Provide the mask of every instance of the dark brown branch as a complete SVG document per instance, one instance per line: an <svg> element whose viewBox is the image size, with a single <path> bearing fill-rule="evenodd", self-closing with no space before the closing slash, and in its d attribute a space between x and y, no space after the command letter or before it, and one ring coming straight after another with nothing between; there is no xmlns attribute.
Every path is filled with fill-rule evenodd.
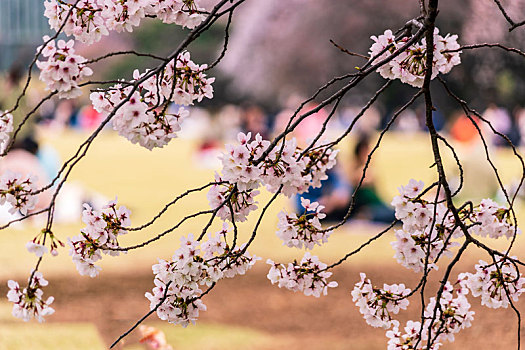
<svg viewBox="0 0 525 350"><path fill-rule="evenodd" d="M464 50L472 50L482 48L499 48L508 52L516 53L517 54L521 56L525 57L525 52L522 51L518 49L510 47L508 47L499 43L478 43L480 44L465 45L460 47L460 48L452 50L445 50L441 53L460 52Z"/></svg>
<svg viewBox="0 0 525 350"><path fill-rule="evenodd" d="M332 43L336 48L345 53L351 56L353 56L363 58L368 60L371 58L368 56L357 53L352 52L341 46L334 41L335 40L330 39L330 43Z"/></svg>
<svg viewBox="0 0 525 350"><path fill-rule="evenodd" d="M354 255L358 253L373 242L381 237L391 229L395 226L395 224L399 222L398 220L395 220L383 230L381 231L377 234L369 239L354 250L348 253L338 261L328 266L323 270L322 271L331 269L341 264L347 260L349 258Z"/></svg>
<svg viewBox="0 0 525 350"><path fill-rule="evenodd" d="M504 8L501 3L500 0L492 0L495 2L499 9L502 14L506 20L511 26L510 25L509 32L510 32L519 27L523 25L525 25L525 21L522 21L517 23L514 21L513 21Z"/></svg>
<svg viewBox="0 0 525 350"><path fill-rule="evenodd" d="M134 55L140 57L147 57L162 61L165 61L166 57L161 57L153 54L147 53L142 53L132 50L128 50L126 51L122 51L112 52L102 56L87 61L86 64L92 64L111 57L125 55Z"/></svg>
<svg viewBox="0 0 525 350"><path fill-rule="evenodd" d="M118 337L118 339L114 341L110 347L111 350L115 345L116 345L124 338L128 335L134 330L146 319L158 309L164 302L167 298L167 294L170 286L172 282L171 281L166 284L164 294L163 296L157 305L142 317L128 330Z"/></svg>
<svg viewBox="0 0 525 350"><path fill-rule="evenodd" d="M179 200L193 192L199 192L213 185L218 185L224 182L211 182L207 184L200 187L188 190L182 193L165 205L163 209L158 212L151 220L144 224L137 227L126 228L122 228L123 230L132 231L139 231L151 225L165 213L172 205L176 204Z"/></svg>

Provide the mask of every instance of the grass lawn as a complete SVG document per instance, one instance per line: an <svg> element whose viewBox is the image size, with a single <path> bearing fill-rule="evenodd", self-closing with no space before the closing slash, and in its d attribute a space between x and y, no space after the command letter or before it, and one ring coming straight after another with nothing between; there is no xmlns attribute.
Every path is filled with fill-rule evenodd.
<svg viewBox="0 0 525 350"><path fill-rule="evenodd" d="M53 350L57 349L78 350L99 350L106 349L98 334L96 327L92 324L79 323L71 324L59 324L61 323L45 324L25 323L12 317L11 312L12 304L7 302L2 301L0 304L0 350L23 350L27 349L36 350Z"/></svg>

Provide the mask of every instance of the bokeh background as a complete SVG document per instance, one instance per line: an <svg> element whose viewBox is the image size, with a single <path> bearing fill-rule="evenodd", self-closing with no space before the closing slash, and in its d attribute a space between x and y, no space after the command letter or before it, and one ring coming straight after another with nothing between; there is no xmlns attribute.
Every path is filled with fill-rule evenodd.
<svg viewBox="0 0 525 350"><path fill-rule="evenodd" d="M371 42L370 36L401 27L418 12L417 1L247 0L234 15L226 58L208 74L215 77L215 97L193 106L179 137L162 149L147 151L117 135L110 127L97 138L85 159L74 169L60 199L54 233L64 241L80 232L82 203L87 202L99 207L114 198L132 210L132 225L145 223L183 190L210 182L221 164L217 159L225 143L231 142L239 131L259 133L269 137L279 132L293 108L333 77L352 72L364 59L346 55L332 45L330 39L349 50L366 55ZM404 282L407 286L416 286L419 276L397 264L390 243L394 236L389 233L333 272L340 286L319 300L276 288L266 278L265 259L286 262L302 256L303 252L285 248L275 235L278 212L284 208L295 210L295 200L280 199L271 207L250 252L264 258L245 276L223 281L203 300L208 307L196 325L185 328L165 324L152 315L145 323L163 330L174 349L385 349L387 340L383 330L368 327L351 301L350 291L362 270L378 285ZM180 236L201 231L202 221L189 221L173 233L149 246L117 258L106 257L101 263L103 270L96 279L79 276L66 248L61 249L58 257L46 257L41 268L50 285L44 292L55 297L55 313L43 324L19 322L10 315L11 307L6 298L0 299L0 349L103 349L150 309L144 294L154 286L151 266L160 258L168 259L178 247ZM490 48L462 53L462 63L444 77L457 94L468 101L521 150L525 140L525 79L523 57ZM45 184L102 120L90 106L87 89L79 99L46 103L22 134L16 149L22 156L0 161L1 172L13 164L34 170ZM429 142L422 120L423 114L421 100L401 115L372 160L368 186L376 196L373 203L387 209L399 186L414 178L430 183L436 179ZM26 76L28 64L47 29L41 0L0 0L0 109L11 108ZM465 169L465 186L457 200L490 198L505 202L474 129L437 83L433 90L436 106L435 123L457 150ZM525 35L523 28L508 34L506 22L491 1L460 0L442 2L438 22L441 33L457 33L461 44L496 42L522 49ZM336 190L326 189L325 201L344 203L362 168L362 156L355 147L365 139L370 147L393 112L409 99L414 89L396 81L357 125L356 130L341 144L337 177L344 185ZM90 47L79 46L78 52L89 59L116 50L132 50L168 55L189 31L147 19L135 32L112 35ZM473 327L459 334L455 343L444 345L448 349L508 349L516 346L517 322L512 310L487 310L471 299L476 314ZM0 295L7 294L7 279L25 280L36 260L23 246L41 230L43 217L36 219L0 232ZM375 206L365 204L346 225L333 234L328 244L313 251L325 262L334 262L386 227L375 215ZM123 245L139 243L172 226L187 214L209 208L205 193L192 195L170 209L152 228L124 236ZM327 134L329 139L345 129L368 98L384 81L374 74L344 98ZM505 142L484 130L490 145L490 152L507 188L512 190L521 176L521 165ZM146 59L133 56L111 58L93 66L96 79L131 78L134 68L143 71L156 63ZM221 52L226 22L219 22L188 47L196 63L212 62ZM46 92L36 78L15 119L19 120ZM303 143L314 134L329 111L319 112L310 126L295 135ZM479 251L471 250L455 271L471 271L479 258L489 259ZM525 17L524 0L501 1L516 20ZM450 180L457 185L458 175L451 154L443 152ZM119 348L129 350L145 349L135 332ZM417 299L401 317L402 321L417 316ZM241 239L250 233L255 221L249 220L240 226ZM516 204L519 222L525 220L521 193ZM429 291L435 290L441 269L432 278ZM514 253L522 253L524 242L519 236ZM271 196L264 192L259 200L261 207ZM0 220L9 220L6 210L0 210ZM497 248L504 249L508 241L496 242ZM517 308L525 310L523 301Z"/></svg>

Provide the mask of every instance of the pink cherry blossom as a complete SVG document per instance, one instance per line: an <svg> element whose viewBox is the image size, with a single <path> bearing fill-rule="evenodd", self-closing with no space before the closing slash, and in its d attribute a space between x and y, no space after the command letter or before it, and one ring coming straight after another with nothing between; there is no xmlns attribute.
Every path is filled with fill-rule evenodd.
<svg viewBox="0 0 525 350"><path fill-rule="evenodd" d="M23 215L25 215L34 208L37 202L37 196L32 193L36 190L36 177L30 176L21 176L20 174L14 173L9 170L7 170L0 179L0 206L7 202L11 206L8 212L12 214L19 212Z"/></svg>
<svg viewBox="0 0 525 350"><path fill-rule="evenodd" d="M373 286L369 279L366 279L366 274L360 273L361 280L355 286L352 292L352 299L359 308L361 313L368 324L374 327L381 327L387 329L391 327L393 322L392 314L398 314L401 309L406 309L409 304L407 296L412 290L405 288L405 284L394 284L390 285L384 284L382 289Z"/></svg>
<svg viewBox="0 0 525 350"><path fill-rule="evenodd" d="M145 293L146 298L150 300L150 308L154 309L159 303L157 314L159 318L174 324L180 324L185 327L191 323L195 323L201 311L205 311L206 307L200 298L203 291L200 286L209 287L223 278L231 278L237 275L243 275L260 259L245 252L245 245L231 249L226 242L226 236L229 231L228 225L224 225L222 230L214 235L210 235L208 240L202 244L194 238L192 234L181 238L181 246L174 254L170 261L159 259L159 263L152 267L155 277L154 281L155 285L151 293Z"/></svg>
<svg viewBox="0 0 525 350"><path fill-rule="evenodd" d="M277 236L283 241L283 245L300 248L311 249L316 245L320 246L327 241L332 231L323 231L319 220L324 218L326 215L320 211L325 207L316 202L311 203L308 199L301 198L301 203L306 212L299 217L294 213L289 214L282 210L278 215L278 227Z"/></svg>
<svg viewBox="0 0 525 350"><path fill-rule="evenodd" d="M84 57L75 54L74 45L74 41L70 39L67 43L63 40L59 40L56 45L48 36L44 36L44 41L50 41L42 50L42 56L47 57L47 61L36 61L37 66L41 70L40 79L47 85L46 89L52 91L57 91L60 98L74 98L80 95L81 91L78 85L83 79L93 74L93 70L85 65L86 60Z"/></svg>
<svg viewBox="0 0 525 350"><path fill-rule="evenodd" d="M387 63L378 68L377 71L384 79L399 79L403 82L415 87L422 87L426 68L426 43L424 38L420 43L414 43L407 48L400 54ZM434 36L434 53L432 71L432 79L436 77L439 73L446 74L451 70L453 66L460 64L460 52L447 52L445 51L459 49L459 45L457 42L458 36L448 34L444 37L439 34L439 30L435 27ZM370 57L376 57L373 63L377 63L391 56L393 52L403 47L411 38L409 35L396 41L394 36L391 30L386 30L382 35L370 37L374 42L370 48L369 53Z"/></svg>
<svg viewBox="0 0 525 350"><path fill-rule="evenodd" d="M307 296L312 295L316 297L323 295L327 295L328 288L338 287L338 283L334 281L328 283L327 279L332 275L332 272L326 271L327 265L318 260L318 256L313 256L307 251L300 262L295 261L286 265L276 263L269 259L267 260L267 264L272 265L267 275L272 284L278 284L279 288L285 288L296 292L301 291Z"/></svg>
<svg viewBox="0 0 525 350"><path fill-rule="evenodd" d="M27 322L32 318L34 318L40 322L44 322L45 321L44 317L54 313L54 309L50 307L55 298L49 297L44 301L42 287L48 286L48 281L44 279L42 273L37 271L33 273L31 280L27 288L21 288L18 282L11 280L8 281L9 292L7 294L8 300L14 304L12 311L13 316L21 319Z"/></svg>
<svg viewBox="0 0 525 350"><path fill-rule="evenodd" d="M120 254L120 251L110 249L119 247L118 237L127 233L124 228L130 226L130 211L124 206L116 207L116 200L110 202L99 211L93 210L88 204L84 204L84 210L82 214L82 219L86 226L79 235L68 239L68 244L70 247L70 254L80 275L88 275L96 278L101 268L94 263L102 259L102 254L116 256Z"/></svg>

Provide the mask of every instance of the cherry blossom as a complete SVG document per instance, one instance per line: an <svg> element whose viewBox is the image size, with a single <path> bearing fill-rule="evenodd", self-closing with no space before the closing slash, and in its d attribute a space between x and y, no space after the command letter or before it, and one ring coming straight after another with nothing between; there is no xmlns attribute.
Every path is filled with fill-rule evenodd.
<svg viewBox="0 0 525 350"><path fill-rule="evenodd" d="M72 3L54 0L47 0L44 2L45 10L44 14L48 19L50 28L56 31L65 23L63 30L65 34L69 36L74 35L75 39L88 44L98 41L104 36L109 34L105 21L101 6L105 2L102 0L82 0L78 3L76 8L72 8ZM66 22L66 17L71 12Z"/></svg>
<svg viewBox="0 0 525 350"><path fill-rule="evenodd" d="M400 329L398 321L395 321L392 330L387 331L386 335L389 339L387 349L390 350L417 350L421 349L428 350L438 350L443 344L435 340L432 345L424 344L422 340L426 340L425 328L422 329L421 322L409 320L404 328Z"/></svg>
<svg viewBox="0 0 525 350"><path fill-rule="evenodd" d="M369 279L366 279L366 274L360 273L361 280L355 286L352 292L352 299L359 308L361 313L368 324L374 327L381 327L387 329L391 327L393 323L392 314L398 314L401 309L406 309L409 304L407 297L411 290L406 288L404 284L394 284L390 285L384 284L382 289L373 286Z"/></svg>
<svg viewBox="0 0 525 350"><path fill-rule="evenodd" d="M309 185L315 188L321 187L321 181L325 180L329 177L325 173L336 165L336 158L340 150L333 150L331 146L325 145L327 146L317 146L313 148L305 154L306 172L307 173L302 175L310 182ZM306 189L297 192L300 193L306 191Z"/></svg>
<svg viewBox="0 0 525 350"><path fill-rule="evenodd" d="M174 23L192 29L201 23L206 17L204 9L200 7L196 0L165 0L161 1L147 0L123 0L119 1L109 0L82 0L74 7L74 1L52 0L44 1L45 10L44 15L48 18L49 26L57 32L65 20L64 30L66 35L71 36L84 43L91 44L100 40L103 36L107 36L110 31L123 32L123 31L132 32L134 28L140 25L145 16L156 17L165 23ZM70 13L67 22L66 17Z"/></svg>
<svg viewBox="0 0 525 350"><path fill-rule="evenodd" d="M483 199L480 204L480 205L474 208L472 215L468 218L474 223L478 223L478 225L473 225L469 231L470 233L484 237L488 237L496 239L504 236L508 239L512 238L516 234L520 234L521 230L512 224L510 214L510 210L502 206L489 199Z"/></svg>
<svg viewBox="0 0 525 350"><path fill-rule="evenodd" d="M113 256L119 255L120 251L110 249L119 247L118 237L128 232L123 228L130 225L130 212L124 205L117 208L116 200L110 202L99 211L93 210L88 204L84 204L82 219L87 226L81 230L81 234L67 240L70 247L70 254L80 275L88 275L96 278L101 268L94 264L102 258L102 254L107 254Z"/></svg>
<svg viewBox="0 0 525 350"><path fill-rule="evenodd" d="M403 82L415 87L422 87L426 69L426 42L424 38L423 41L414 43L407 48L400 54L387 63L378 68L377 72L386 79L399 79ZM434 50L432 72L431 79L435 78L440 73L444 74L449 73L453 66L460 64L460 52L444 52L450 50L455 50L460 47L457 42L458 36L448 34L444 37L439 34L439 30L435 27L434 36ZM403 47L412 37L407 36L397 40L391 30L386 30L382 35L370 37L374 42L370 48L369 55L372 57L378 56L373 63L377 63L389 57L397 50Z"/></svg>
<svg viewBox="0 0 525 350"><path fill-rule="evenodd" d="M321 146L313 148L307 152L301 157L302 153L298 147L295 139L285 140L275 146L268 152L270 142L263 139L258 133L251 142L251 133L245 134L239 133L237 137L239 144L227 144L226 149L221 158L223 167L222 178L228 182L237 184L239 190L256 189L263 183L270 192L275 193L280 189L283 194L289 197L295 194L306 192L309 187L321 187L321 181L327 178L326 171L335 166L338 150L333 150L328 146ZM269 154L262 160L264 152Z"/></svg>
<svg viewBox="0 0 525 350"><path fill-rule="evenodd" d="M8 113L8 111L4 111L0 116L0 150L3 151L10 137L10 134L13 130L13 118L12 114Z"/></svg>
<svg viewBox="0 0 525 350"><path fill-rule="evenodd" d="M491 308L507 308L510 303L510 299L517 302L519 297L525 290L525 278L519 273L514 265L507 259L500 258L496 263L489 264L482 260L475 265L476 273L464 273L460 274L459 278L465 281L466 285L474 297L481 297L481 304Z"/></svg>
<svg viewBox="0 0 525 350"><path fill-rule="evenodd" d="M432 297L425 310L424 315L426 322L423 328L428 328L432 320L436 321L432 325L432 339L437 337L438 342L443 340L454 341L454 335L463 329L470 327L473 320L474 312L470 310L471 306L466 297L468 289L461 279L454 285L447 281L443 287L443 291L439 300L439 306L436 306L436 298Z"/></svg>
<svg viewBox="0 0 525 350"><path fill-rule="evenodd" d="M306 192L310 187L317 188L321 187L321 181L327 179L326 171L335 166L338 150L334 150L327 146L321 146L313 147L303 155L302 150L298 147L295 139L284 141L284 145L278 145L271 151L267 157L261 164L263 171L263 181L270 192L276 192L282 186L282 193L290 198L293 195Z"/></svg>
<svg viewBox="0 0 525 350"><path fill-rule="evenodd" d="M447 256L451 256L450 248L458 245L458 243L451 241L444 236L436 229L429 234L429 229L422 231L415 231L411 233L403 230L395 230L396 241L390 243L396 252L394 256L400 264L417 272L424 271L425 261L428 257L428 264L427 269L438 269L435 263L440 255L443 254Z"/></svg>
<svg viewBox="0 0 525 350"><path fill-rule="evenodd" d="M8 300L13 303L14 303L12 311L13 316L21 319L27 322L33 317L40 322L44 322L44 317L54 313L54 309L50 307L55 298L49 297L44 301L42 287L48 286L48 281L44 279L41 272L36 271L32 275L32 277L28 287L24 288L21 288L18 282L11 280L8 281L9 292L7 294Z"/></svg>
<svg viewBox="0 0 525 350"><path fill-rule="evenodd" d="M267 188L270 192L274 193L282 186L281 192L285 195L289 197L297 193L301 193L306 191L310 185L311 180L311 176L308 174L303 175L307 166L305 158L299 159L300 150L297 146L296 138L283 141L284 145L280 144L273 148L272 150L260 165L262 173L262 179Z"/></svg>
<svg viewBox="0 0 525 350"><path fill-rule="evenodd" d="M37 49L42 51L42 56L47 57L47 61L36 61L37 66L41 70L40 79L47 85L46 90L57 91L60 98L74 98L80 96L81 92L78 85L84 78L92 75L93 71L85 65L86 60L84 57L75 54L74 45L74 41L70 40L67 42L60 40L56 43L47 36L44 36L43 40L47 43L44 48L40 47Z"/></svg>
<svg viewBox="0 0 525 350"><path fill-rule="evenodd" d="M332 272L326 271L327 265L318 260L318 256L313 256L307 251L300 262L295 261L285 266L282 264L276 263L269 259L267 260L267 264L272 265L267 275L272 284L278 284L279 288L285 288L296 292L301 291L307 296L312 295L316 297L323 295L327 295L328 288L333 288L338 286L338 282L332 281L327 283L327 279L332 275Z"/></svg>
<svg viewBox="0 0 525 350"><path fill-rule="evenodd" d="M28 176L24 176L7 170L0 179L0 205L4 205L6 202L11 206L9 209L9 213L14 214L19 211L23 215L25 215L36 206L37 198L33 193L36 189L36 177L30 175Z"/></svg>
<svg viewBox="0 0 525 350"><path fill-rule="evenodd" d="M204 9L199 7L197 1L191 0L190 1L184 0L168 0L164 1L152 1L151 6L147 8L147 13L156 16L165 23L173 23L192 29L201 23L206 17L204 14Z"/></svg>
<svg viewBox="0 0 525 350"><path fill-rule="evenodd" d="M451 256L450 248L457 246L457 242L452 241L452 237L458 237L461 233L456 224L452 214L447 209L445 203L441 202L437 204L428 201L420 197L425 183L411 179L407 186L402 186L398 188L400 195L394 198L391 204L395 207L395 217L403 222L403 230L395 230L396 241L390 243L396 252L394 256L400 264L417 272L423 272L426 260L428 264L427 268L437 269L436 260L440 255Z"/></svg>
<svg viewBox="0 0 525 350"><path fill-rule="evenodd" d="M29 252L34 254L38 257L41 257L49 252L49 249L45 246L48 245L51 250L50 252L52 256L58 256L58 249L59 245L63 247L65 246L63 242L58 239L56 235L50 230L44 227L40 232L34 239L26 244L26 248Z"/></svg>
<svg viewBox="0 0 525 350"><path fill-rule="evenodd" d="M96 110L106 117L115 110L118 105L123 104L116 112L112 120L113 129L133 143L137 143L150 150L156 147L163 147L172 139L177 137L177 132L181 130L180 123L189 116L189 111L180 106L177 111L169 111L167 104L172 101L180 105L191 105L195 100L200 101L205 97L213 98L213 91L212 84L215 78L207 78L203 71L207 65L197 65L191 61L188 52L183 52L178 57L176 61L172 61L162 73L161 76L153 75L140 84L138 90L134 92L132 86L118 84L103 92L93 92L90 96L93 106ZM135 70L133 74L135 81L143 78L148 72L142 74Z"/></svg>
<svg viewBox="0 0 525 350"><path fill-rule="evenodd" d="M217 183L212 186L207 194L207 198L211 208L217 211L217 216L223 220L232 221L232 216L231 209L233 209L233 219L237 222L245 222L249 213L257 209L255 198L260 192L256 190L250 190L240 191L235 184L224 183L223 179L217 174L215 174L215 180Z"/></svg>
<svg viewBox="0 0 525 350"><path fill-rule="evenodd" d="M299 248L312 249L316 244L320 246L327 241L332 231L323 231L319 220L324 218L326 215L320 211L325 207L316 202L311 203L308 199L301 198L301 204L306 211L299 217L294 213L289 214L282 210L278 215L278 227L277 236L283 241L283 245L290 247L295 247Z"/></svg>
<svg viewBox="0 0 525 350"><path fill-rule="evenodd" d="M223 164L221 178L231 183L236 184L239 190L244 191L260 187L262 171L259 167L253 164L253 159L260 157L270 144L269 141L263 140L261 136L257 134L254 140L250 142L251 136L250 132L246 134L240 132L237 137L239 145L227 144L225 152L221 155L222 166Z"/></svg>
<svg viewBox="0 0 525 350"><path fill-rule="evenodd" d="M155 277L154 281L155 285L151 293L147 292L145 296L150 300L150 307L153 311L158 305L157 312L159 318L174 324L180 324L185 327L191 323L195 323L201 311L205 311L206 307L200 298L203 292L200 286L205 286L209 287L223 278L231 278L237 275L243 275L260 259L245 252L245 246L234 248L230 247L225 240L229 229L225 223L222 230L210 236L208 241L201 244L196 240L192 234L181 238L181 246L174 254L170 261L159 259L159 263L152 266Z"/></svg>
<svg viewBox="0 0 525 350"><path fill-rule="evenodd" d="M132 32L134 27L139 26L141 21L146 16L145 7L150 5L153 1L149 0L127 0L123 1L103 0L98 1L101 12L101 16L105 21L105 25L108 30L114 30L118 32L124 32L122 31Z"/></svg>
<svg viewBox="0 0 525 350"><path fill-rule="evenodd" d="M38 257L42 257L44 254L48 253L48 249L44 245L35 243L31 241L26 244L26 248L28 251L29 252L34 254Z"/></svg>
<svg viewBox="0 0 525 350"><path fill-rule="evenodd" d="M402 332L396 319L392 321L393 329L386 332L389 350L414 349L439 349L445 340L454 341L454 335L463 329L470 327L473 320L474 312L470 310L471 306L466 297L468 291L465 281L460 278L453 286L448 280L444 285L439 301L439 305L436 305L436 297L431 297L424 311L424 323L412 321L408 321Z"/></svg>

